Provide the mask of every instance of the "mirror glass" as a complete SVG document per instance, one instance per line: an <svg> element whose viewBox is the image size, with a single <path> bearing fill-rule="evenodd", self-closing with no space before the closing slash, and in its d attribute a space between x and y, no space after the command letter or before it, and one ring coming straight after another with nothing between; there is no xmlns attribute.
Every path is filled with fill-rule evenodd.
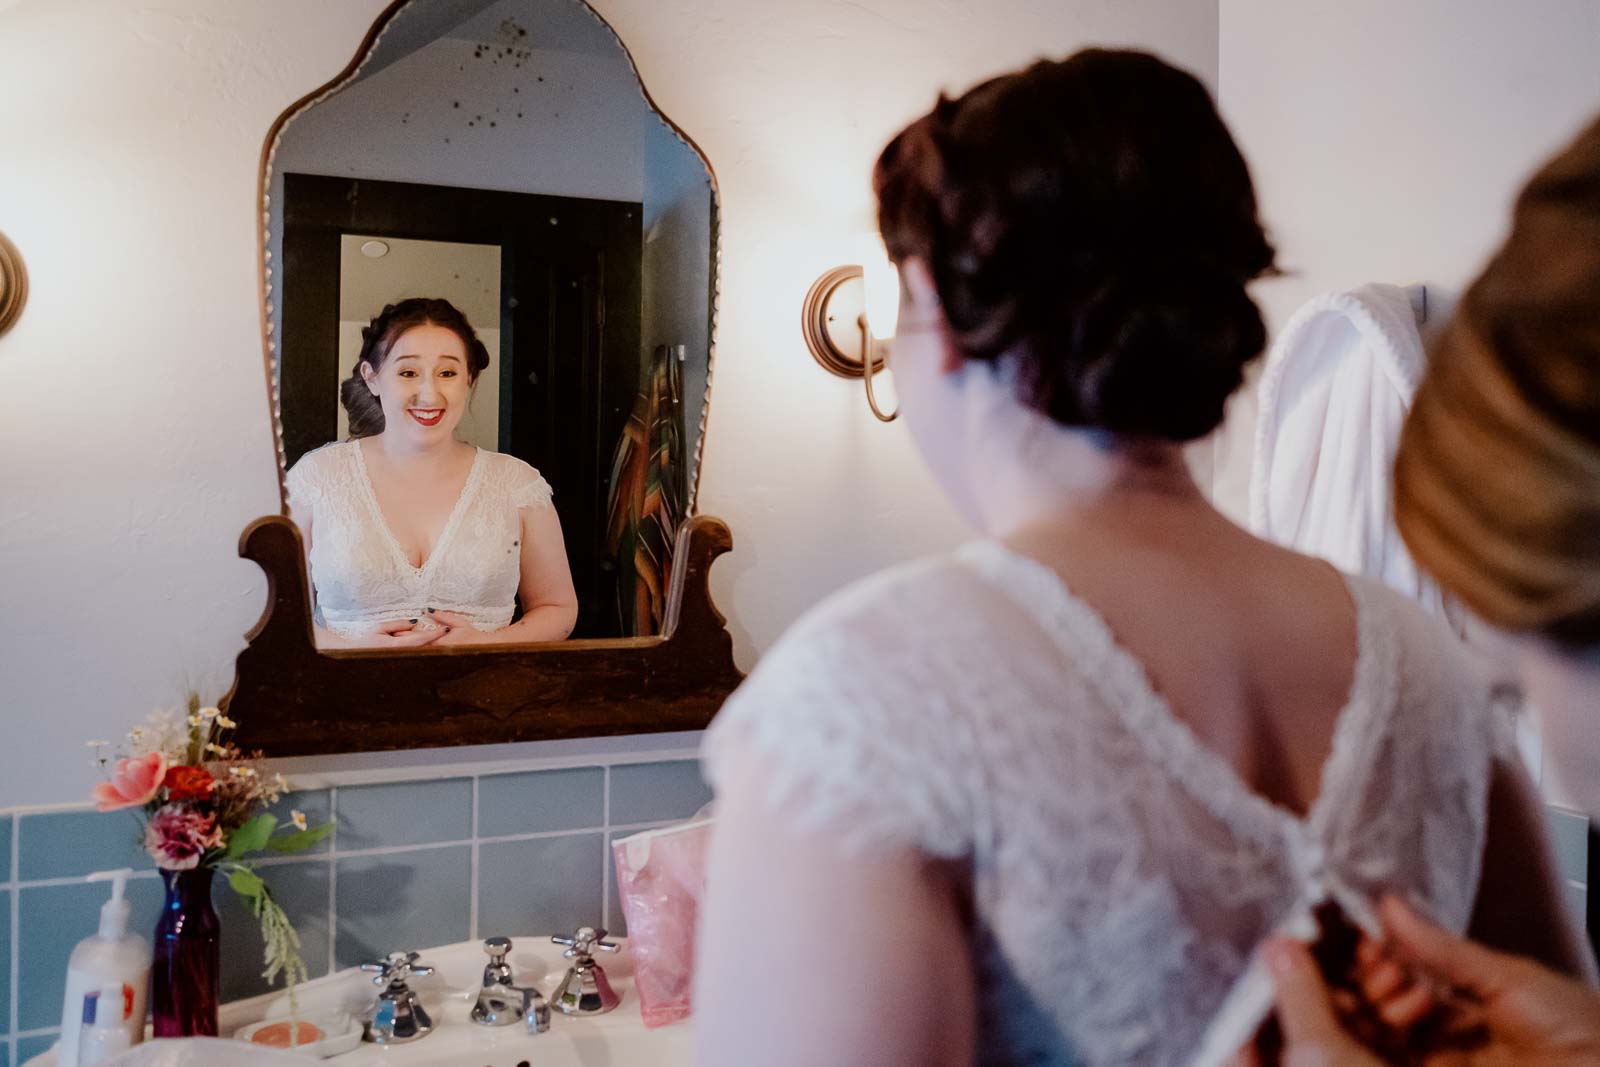
<svg viewBox="0 0 1600 1067"><path fill-rule="evenodd" d="M270 155L267 193L268 321L292 517L308 540L318 647L412 648L646 636L661 631L677 528L692 511L712 341L716 199L712 178L699 153L652 108L616 35L585 5L574 0L413 0L390 19L351 79L292 115Z"/></svg>

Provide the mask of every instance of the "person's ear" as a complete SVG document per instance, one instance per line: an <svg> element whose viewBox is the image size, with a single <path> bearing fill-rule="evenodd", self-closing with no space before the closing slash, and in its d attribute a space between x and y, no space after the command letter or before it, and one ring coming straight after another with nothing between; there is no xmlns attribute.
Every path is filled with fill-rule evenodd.
<svg viewBox="0 0 1600 1067"><path fill-rule="evenodd" d="M909 257L900 264L899 273L902 287L900 322L912 324L913 328L933 328L937 330L941 341L939 372L947 374L961 370L965 360L954 342L933 277L925 262L915 257Z"/></svg>
<svg viewBox="0 0 1600 1067"><path fill-rule="evenodd" d="M358 364L363 380L370 392L374 397L378 397L378 390L375 383L375 373L370 363L363 361Z"/></svg>

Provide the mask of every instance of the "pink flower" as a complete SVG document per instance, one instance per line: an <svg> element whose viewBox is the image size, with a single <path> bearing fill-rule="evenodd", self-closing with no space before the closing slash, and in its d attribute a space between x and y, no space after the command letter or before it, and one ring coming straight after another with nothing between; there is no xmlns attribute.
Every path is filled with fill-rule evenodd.
<svg viewBox="0 0 1600 1067"><path fill-rule="evenodd" d="M197 867L203 855L209 850L221 847L224 837L211 815L198 812L191 805L175 803L163 806L151 818L146 828L145 846L159 868L170 870L188 870Z"/></svg>
<svg viewBox="0 0 1600 1067"><path fill-rule="evenodd" d="M118 762L111 781L96 785L91 793L101 812L145 805L154 798L163 783L168 767L166 756L157 750L139 756L124 758Z"/></svg>

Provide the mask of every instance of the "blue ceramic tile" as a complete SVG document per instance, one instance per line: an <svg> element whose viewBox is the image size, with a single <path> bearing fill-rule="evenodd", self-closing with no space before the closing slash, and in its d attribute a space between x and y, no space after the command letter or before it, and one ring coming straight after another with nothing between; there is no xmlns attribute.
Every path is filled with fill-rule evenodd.
<svg viewBox="0 0 1600 1067"><path fill-rule="evenodd" d="M0 815L0 882L9 881L12 875L11 858L11 846L13 817L9 815Z"/></svg>
<svg viewBox="0 0 1600 1067"><path fill-rule="evenodd" d="M47 1035L38 1035L19 1039L16 1054L16 1061L18 1065L25 1064L30 1059L47 1051L57 1043L57 1037L54 1033Z"/></svg>
<svg viewBox="0 0 1600 1067"><path fill-rule="evenodd" d="M594 767L487 776L479 780L478 836L485 837L601 827L604 821L604 770Z"/></svg>
<svg viewBox="0 0 1600 1067"><path fill-rule="evenodd" d="M144 818L142 808L111 812L75 811L23 815L20 820L17 880L27 881L80 876L99 870L126 867L140 870L153 868L153 863L142 845Z"/></svg>
<svg viewBox="0 0 1600 1067"><path fill-rule="evenodd" d="M338 822L337 837L339 851L466 840L471 837L472 784L470 779L459 778L340 788L337 795Z"/></svg>
<svg viewBox="0 0 1600 1067"><path fill-rule="evenodd" d="M1588 852L1588 820L1583 814L1550 805L1546 810L1547 818L1558 868L1563 878L1583 884L1587 882Z"/></svg>
<svg viewBox="0 0 1600 1067"><path fill-rule="evenodd" d="M470 934L471 848L464 845L386 855L339 859L336 874L336 962L340 968L378 959L393 951L421 949L466 940Z"/></svg>
<svg viewBox="0 0 1600 1067"><path fill-rule="evenodd" d="M479 934L484 937L501 935L570 933L580 926L602 924L603 835L596 833L479 845Z"/></svg>
<svg viewBox="0 0 1600 1067"><path fill-rule="evenodd" d="M330 862L326 860L264 865L257 870L292 922L301 941L301 955L311 979L328 971ZM264 966L259 923L245 900L223 886L217 891L217 907L222 923L224 942L221 958L222 997L225 1002L285 988L281 976L270 986L260 977Z"/></svg>
<svg viewBox="0 0 1600 1067"><path fill-rule="evenodd" d="M279 802L266 809L279 819L278 833L284 833L290 825L293 811L299 810L306 816L308 827L313 828L329 822L331 807L331 793L326 789L286 793ZM331 846L327 838L300 855L314 855L327 852Z"/></svg>
<svg viewBox="0 0 1600 1067"><path fill-rule="evenodd" d="M604 856L605 867L604 876L609 892L607 926L610 931L618 936L626 936L627 930L626 918L623 909L616 877L615 857L612 846L618 835L607 834Z"/></svg>
<svg viewBox="0 0 1600 1067"><path fill-rule="evenodd" d="M19 1029L23 1031L59 1026L68 957L77 943L97 931L101 905L109 898L110 884L74 884L20 889L17 931L19 972L23 977L16 992ZM156 922L164 894L160 878L140 877L129 880L126 893L131 905L130 929L148 940Z"/></svg>
<svg viewBox="0 0 1600 1067"><path fill-rule="evenodd" d="M697 761L674 761L614 766L611 771L610 825L618 825L689 818L712 798L712 792L702 779Z"/></svg>
<svg viewBox="0 0 1600 1067"><path fill-rule="evenodd" d="M1565 897L1574 920L1582 930L1586 924L1587 890L1583 887L1569 882L1563 888Z"/></svg>
<svg viewBox="0 0 1600 1067"><path fill-rule="evenodd" d="M0 1064L4 1067L13 1067L14 1064L12 1043L9 1038L0 1043Z"/></svg>
<svg viewBox="0 0 1600 1067"><path fill-rule="evenodd" d="M11 916L10 907L11 891L0 891L0 1035L8 1034L10 1026L10 939Z"/></svg>

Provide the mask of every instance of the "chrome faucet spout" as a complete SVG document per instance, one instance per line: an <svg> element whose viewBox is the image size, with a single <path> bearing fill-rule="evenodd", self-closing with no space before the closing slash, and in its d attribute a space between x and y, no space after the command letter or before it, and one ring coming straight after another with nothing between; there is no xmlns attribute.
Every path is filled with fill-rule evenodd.
<svg viewBox="0 0 1600 1067"><path fill-rule="evenodd" d="M489 957L477 999L469 1015L470 1020L479 1025L497 1027L510 1025L524 1019L529 1034L545 1033L549 1028L549 1008L538 988L517 986L507 958L513 943L506 937L493 937L486 940L483 947Z"/></svg>

